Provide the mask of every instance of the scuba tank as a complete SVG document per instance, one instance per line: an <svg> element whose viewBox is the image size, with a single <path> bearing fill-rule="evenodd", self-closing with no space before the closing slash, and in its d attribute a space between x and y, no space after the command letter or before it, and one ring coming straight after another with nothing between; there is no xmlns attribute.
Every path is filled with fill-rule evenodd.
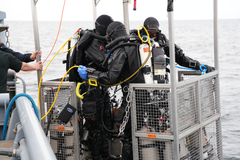
<svg viewBox="0 0 240 160"><path fill-rule="evenodd" d="M158 157L159 153L158 155L158 149L154 141L152 140L145 139L141 139L141 141L139 138L139 143L141 148L142 160L149 160L149 155L152 155L151 160L156 160L160 159ZM145 112L144 117L144 123L146 123L142 127L140 131L145 132L155 132L155 129L154 128L149 126L148 124L148 120L149 116L148 117L147 112Z"/></svg>
<svg viewBox="0 0 240 160"><path fill-rule="evenodd" d="M151 60L152 56L151 54L148 60L145 65L142 69L143 69L143 73L146 85L147 84L153 84L153 78L152 69L152 65ZM144 43L145 44L141 44L139 47L139 50L142 64L145 61L148 55L150 50L149 45Z"/></svg>
<svg viewBox="0 0 240 160"><path fill-rule="evenodd" d="M153 72L153 77L154 83L166 83L166 61L164 52L163 48L159 47L159 44L156 42L154 42L154 46L155 46L152 50L152 56Z"/></svg>
<svg viewBox="0 0 240 160"><path fill-rule="evenodd" d="M87 143L89 132L89 131L85 129L83 135L80 145L81 147L81 160L90 160L92 159L91 156Z"/></svg>
<svg viewBox="0 0 240 160"><path fill-rule="evenodd" d="M144 79L145 79L145 83L148 84L166 83L167 76L166 75L166 61L164 52L163 48L159 47L159 46L158 42L154 42L153 45L152 53L149 58L145 65L142 69L143 69ZM139 48L141 60L142 64L145 61L149 53L149 49L150 49L148 45L144 43L139 46Z"/></svg>
<svg viewBox="0 0 240 160"><path fill-rule="evenodd" d="M66 60L63 60L63 64L66 63L66 71L68 71L70 67L71 68L73 65L70 61L73 55L73 49L69 51L68 52L66 56ZM73 35L70 41L68 41L68 50L71 48L77 43L78 39L78 34L79 30L77 30Z"/></svg>

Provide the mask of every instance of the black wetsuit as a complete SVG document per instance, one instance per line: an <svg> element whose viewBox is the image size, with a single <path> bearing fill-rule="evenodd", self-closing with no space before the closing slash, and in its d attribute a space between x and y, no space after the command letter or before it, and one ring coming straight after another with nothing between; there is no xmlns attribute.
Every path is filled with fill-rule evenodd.
<svg viewBox="0 0 240 160"><path fill-rule="evenodd" d="M91 153L92 159L97 160L101 158L105 159L109 156L108 133L104 128L102 122L102 117L105 125L110 129L110 99L108 94L107 87L103 86L91 86L87 83L81 84L81 94L86 92L82 101L83 102L82 107L83 115L85 119L84 129L89 130L89 135L87 144ZM104 61L107 55L107 50L105 49L106 41L102 40L92 37L89 33L93 32L96 34L94 29L93 31L89 30L90 31L84 33L78 41L75 48L74 47L73 55L71 59L71 65L83 65L89 68L93 68L103 72L107 71L107 67L103 65L103 61ZM78 76L80 75L76 75L77 71L73 70L70 74L70 81L85 81ZM103 114L101 113L103 108Z"/></svg>

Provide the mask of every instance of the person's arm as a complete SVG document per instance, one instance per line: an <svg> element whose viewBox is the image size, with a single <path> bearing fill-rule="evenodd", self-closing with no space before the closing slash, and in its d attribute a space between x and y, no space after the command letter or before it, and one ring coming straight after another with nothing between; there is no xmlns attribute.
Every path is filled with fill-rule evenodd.
<svg viewBox="0 0 240 160"><path fill-rule="evenodd" d="M33 53L29 53L23 54L19 52L17 52L9 48L3 43L2 42L0 38L0 50L11 54L18 59L23 62L27 62L26 63L34 61L36 58L36 54L37 56L38 51L34 51ZM39 51L39 52L40 57L42 52L40 51Z"/></svg>
<svg viewBox="0 0 240 160"><path fill-rule="evenodd" d="M197 60L193 60L193 59L189 57L184 54L182 49L178 46L175 43L174 47L175 45L175 59L176 63L182 66L190 68L199 70L200 65L201 65ZM164 34L162 34L160 35L162 40L164 41L165 45L164 49L165 53L168 57L170 57L169 42L169 41Z"/></svg>
<svg viewBox="0 0 240 160"><path fill-rule="evenodd" d="M175 43L175 59L176 63L177 63L182 66L189 68L196 69L196 70L200 70L201 63L200 62L189 57L184 54L182 49L178 46ZM215 71L215 68L211 66L204 64L203 64L206 68L207 69L206 72L207 73L214 71ZM166 46L165 51L168 57L169 55L169 47L167 47ZM202 69L204 69L203 67Z"/></svg>
<svg viewBox="0 0 240 160"><path fill-rule="evenodd" d="M19 53L21 52L16 52L4 45L6 44L2 43L1 44L1 48L0 49L3 51L11 54L18 59L23 62L29 62L34 61L30 59L31 53L25 54Z"/></svg>
<svg viewBox="0 0 240 160"><path fill-rule="evenodd" d="M30 57L31 61L37 60L36 59L38 52L40 57L41 57L42 53L41 49L40 51L38 51L37 50L33 52Z"/></svg>
<svg viewBox="0 0 240 160"><path fill-rule="evenodd" d="M22 65L21 70L24 71L38 70L42 70L43 66L41 61L38 62L32 65L30 65L24 62L22 62Z"/></svg>
<svg viewBox="0 0 240 160"><path fill-rule="evenodd" d="M112 57L109 61L108 66L108 70L107 72L103 72L98 75L100 83L105 84L111 85L116 84L118 80L123 69L125 63L127 59L127 56L125 52L121 47L120 49L119 49L115 51L114 52Z"/></svg>

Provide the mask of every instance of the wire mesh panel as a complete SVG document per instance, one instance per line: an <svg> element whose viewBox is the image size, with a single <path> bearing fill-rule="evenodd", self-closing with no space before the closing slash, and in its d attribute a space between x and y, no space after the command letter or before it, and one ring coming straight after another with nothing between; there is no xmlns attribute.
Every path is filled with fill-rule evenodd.
<svg viewBox="0 0 240 160"><path fill-rule="evenodd" d="M201 149L202 147L200 146L202 146L200 142L201 138L199 137L201 136L200 133L200 129L198 129L198 130L190 134L185 137L187 147L189 152L188 153L187 157L183 158L182 156L182 159L190 160L188 159L194 160L201 159L201 155L203 154L200 154L202 149Z"/></svg>
<svg viewBox="0 0 240 160"><path fill-rule="evenodd" d="M197 89L197 82L194 83L186 84L179 87L177 87L177 100L178 118L178 125L179 133L190 127L195 125L199 123L198 118L198 105L197 96L198 98Z"/></svg>
<svg viewBox="0 0 240 160"><path fill-rule="evenodd" d="M216 119L218 120L212 122L204 127L203 126L202 132L203 130L203 158L206 159L217 160L221 160L222 158L222 153L221 136L220 119Z"/></svg>
<svg viewBox="0 0 240 160"><path fill-rule="evenodd" d="M135 88L134 93L133 101L136 106L134 109L135 109L136 116L135 123L136 121L135 131L138 133L145 133L149 131L153 133L162 134L167 134L170 130L170 125L168 101L168 97L169 97L168 93L170 92L168 88ZM148 130L144 129L147 128Z"/></svg>
<svg viewBox="0 0 240 160"><path fill-rule="evenodd" d="M216 76L212 76L212 77L207 78L200 81L200 95L201 111L201 115L202 121L203 121L210 117L215 115L216 114L220 113L219 96L218 81Z"/></svg>
<svg viewBox="0 0 240 160"><path fill-rule="evenodd" d="M208 78L203 79L199 81L199 91L201 110L201 117L202 121L203 121L215 115L220 113L219 94L219 87L218 89L219 84L219 80L217 75L213 75L215 76L211 76ZM201 72L199 71L180 71L178 72L179 76L179 80L182 81L191 79L201 75Z"/></svg>
<svg viewBox="0 0 240 160"><path fill-rule="evenodd" d="M73 107L73 109L76 108L75 84L70 82L63 82L59 90L59 86L60 82L51 81L49 82L43 82L41 89L41 98L42 96L41 105L41 114L46 116L42 122L42 126L49 140L51 146L58 160L72 160L79 159L79 136L78 129L77 112L68 119L67 122L58 117L65 108L74 113L74 112L66 106L70 106L69 105ZM67 115L64 114L63 118L65 118Z"/></svg>
<svg viewBox="0 0 240 160"><path fill-rule="evenodd" d="M173 141L169 141L165 140L163 141L159 141L151 139L143 138L137 138L138 150L138 158L136 159L143 160L163 160L163 159L167 160L171 160L174 158L173 149Z"/></svg>

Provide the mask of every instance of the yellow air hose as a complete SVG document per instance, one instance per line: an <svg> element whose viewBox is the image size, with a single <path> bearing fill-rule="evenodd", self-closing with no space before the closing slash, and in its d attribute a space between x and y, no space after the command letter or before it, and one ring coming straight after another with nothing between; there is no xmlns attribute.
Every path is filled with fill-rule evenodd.
<svg viewBox="0 0 240 160"><path fill-rule="evenodd" d="M81 83L79 81L76 88L76 95L81 99L85 98L82 96L84 95L88 92L86 92L81 95L80 95L79 91L81 84L85 83L87 81L85 81Z"/></svg>
<svg viewBox="0 0 240 160"><path fill-rule="evenodd" d="M66 76L71 69L75 68L79 68L79 66L72 66L65 74L61 81L56 94L54 101L51 106L47 113L41 118L41 120L45 118L49 113L54 105L58 95L59 91L61 87L61 85Z"/></svg>

